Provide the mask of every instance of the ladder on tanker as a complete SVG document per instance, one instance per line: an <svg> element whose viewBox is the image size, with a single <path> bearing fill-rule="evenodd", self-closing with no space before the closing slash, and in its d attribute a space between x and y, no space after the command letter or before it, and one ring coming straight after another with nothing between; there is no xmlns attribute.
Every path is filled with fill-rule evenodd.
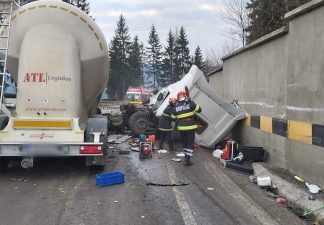
<svg viewBox="0 0 324 225"><path fill-rule="evenodd" d="M0 112L5 114L8 116L11 114L4 102L5 100L6 81L8 76L10 76L8 72L7 71L7 63L9 43L11 24L12 14L14 9L18 8L20 5L20 1L14 0L0 0L0 29L1 27L2 31L0 34L0 89Z"/></svg>

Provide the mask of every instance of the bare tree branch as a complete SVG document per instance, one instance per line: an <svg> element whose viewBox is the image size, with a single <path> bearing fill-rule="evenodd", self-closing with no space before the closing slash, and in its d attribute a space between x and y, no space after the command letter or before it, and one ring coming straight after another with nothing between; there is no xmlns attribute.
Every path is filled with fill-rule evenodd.
<svg viewBox="0 0 324 225"><path fill-rule="evenodd" d="M237 39L237 36L240 41L242 46L245 46L246 42L247 32L247 28L249 24L248 9L247 11L246 6L247 0L226 0L225 6L222 13L221 17L224 22L230 26L229 30L231 30L229 32L234 39Z"/></svg>

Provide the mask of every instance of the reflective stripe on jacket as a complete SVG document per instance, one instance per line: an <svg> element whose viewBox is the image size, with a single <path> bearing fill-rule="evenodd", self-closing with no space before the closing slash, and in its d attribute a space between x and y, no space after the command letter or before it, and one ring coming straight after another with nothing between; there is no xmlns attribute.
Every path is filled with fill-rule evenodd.
<svg viewBox="0 0 324 225"><path fill-rule="evenodd" d="M173 109L172 119L177 119L177 129L181 131L192 130L197 129L197 125L194 119L195 114L201 112L201 108L200 106L195 104L195 102L194 102L190 100L186 101L182 101L178 102L177 103Z"/></svg>
<svg viewBox="0 0 324 225"><path fill-rule="evenodd" d="M173 130L172 125L172 120L171 116L173 111L173 107L172 105L168 105L159 119L159 122L158 129L162 131L171 131Z"/></svg>

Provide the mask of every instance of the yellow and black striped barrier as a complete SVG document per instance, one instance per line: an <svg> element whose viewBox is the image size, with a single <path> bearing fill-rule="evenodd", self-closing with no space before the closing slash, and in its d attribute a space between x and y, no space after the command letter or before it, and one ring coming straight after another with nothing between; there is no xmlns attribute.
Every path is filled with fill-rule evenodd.
<svg viewBox="0 0 324 225"><path fill-rule="evenodd" d="M265 132L271 133L285 137L291 140L299 141L308 144L324 147L324 125L314 124L303 122L298 121L281 119L263 116L256 115L252 115L248 117L243 121L243 125L259 129Z"/></svg>

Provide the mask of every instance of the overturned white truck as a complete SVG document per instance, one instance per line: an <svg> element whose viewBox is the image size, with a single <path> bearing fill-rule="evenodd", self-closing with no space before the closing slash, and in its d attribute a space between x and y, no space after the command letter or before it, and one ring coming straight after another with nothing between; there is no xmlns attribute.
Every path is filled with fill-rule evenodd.
<svg viewBox="0 0 324 225"><path fill-rule="evenodd" d="M7 68L17 83L17 89L16 108L9 111L1 101L0 148L0 169L5 169L11 159L21 159L21 165L26 168L33 166L33 158L44 156L76 156L86 157L86 165L105 165L104 155L106 150L107 134L107 118L95 114L101 93L106 85L108 78L109 62L107 45L104 36L92 18L72 5L59 1L36 1L19 8L12 14L10 26L1 26L1 36L9 36L9 47L4 39L0 43L0 49L8 49Z"/></svg>
<svg viewBox="0 0 324 225"><path fill-rule="evenodd" d="M155 117L160 117L168 104L168 99L172 97L175 98L179 91L184 91L187 86L190 94L190 98L202 107L202 112L197 115L198 128L196 132L196 143L203 147L212 148L228 134L238 121L246 118L246 112L230 103L226 102L210 85L207 81L202 71L199 70L196 66L192 66L188 74L185 75L181 80L162 89L150 99L150 102L146 110L142 109L135 113L129 119L133 121L130 127L135 127L136 131L148 129L154 122L151 115L155 115Z"/></svg>

